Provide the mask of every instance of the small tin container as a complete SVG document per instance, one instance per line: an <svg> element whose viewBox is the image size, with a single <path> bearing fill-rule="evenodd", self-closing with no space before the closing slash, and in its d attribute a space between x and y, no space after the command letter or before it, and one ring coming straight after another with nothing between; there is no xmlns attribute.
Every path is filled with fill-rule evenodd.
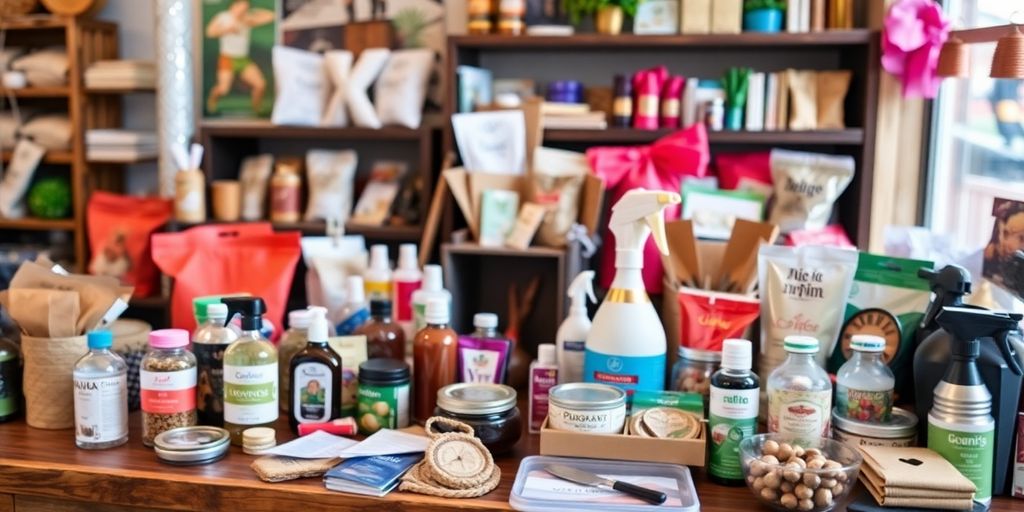
<svg viewBox="0 0 1024 512"><path fill-rule="evenodd" d="M891 421L887 423L872 423L860 421L843 416L838 408L834 408L832 414L832 430L833 438L857 446L912 447L916 444L918 418L915 414L904 409L893 407Z"/></svg>
<svg viewBox="0 0 1024 512"><path fill-rule="evenodd" d="M556 80L548 84L546 99L551 102L566 103L583 103L584 93L583 85L580 81L572 80Z"/></svg>
<svg viewBox="0 0 1024 512"><path fill-rule="evenodd" d="M230 444L230 435L228 431L222 428L207 426L190 426L177 428L158 434L154 440L154 450L159 460L167 464L184 466L208 464L222 459L228 451Z"/></svg>
<svg viewBox="0 0 1024 512"><path fill-rule="evenodd" d="M590 383L569 383L556 386L549 391L548 427L558 430L593 433L621 433L625 424L626 410L626 394L623 390L609 385Z"/></svg>
<svg viewBox="0 0 1024 512"><path fill-rule="evenodd" d="M444 387L438 390L436 415L463 422L473 427L475 436L493 453L498 454L510 451L520 439L522 432L522 421L517 405L517 393L512 387L500 384L484 383L456 383Z"/></svg>

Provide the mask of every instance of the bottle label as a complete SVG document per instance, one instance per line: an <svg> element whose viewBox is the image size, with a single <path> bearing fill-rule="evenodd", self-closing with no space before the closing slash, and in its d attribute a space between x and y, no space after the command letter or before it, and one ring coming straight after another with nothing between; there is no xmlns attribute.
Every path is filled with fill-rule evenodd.
<svg viewBox="0 0 1024 512"><path fill-rule="evenodd" d="M390 281L371 281L367 280L364 284L364 288L367 299L378 298L391 299L392 286Z"/></svg>
<svg viewBox="0 0 1024 512"><path fill-rule="evenodd" d="M393 386L377 386L360 384L357 393L357 411L359 434L370 435L383 428L393 429L407 427L410 421L409 415L410 387L407 383Z"/></svg>
<svg viewBox="0 0 1024 512"><path fill-rule="evenodd" d="M878 391L861 390L839 385L837 389L836 398L838 409L843 412L846 417L866 422L883 423L890 421L894 394L893 389Z"/></svg>
<svg viewBox="0 0 1024 512"><path fill-rule="evenodd" d="M814 391L796 391L783 389L770 391L768 398L769 405L768 428L769 433L779 433L796 439L809 441L828 436L829 432L832 394L830 390Z"/></svg>
<svg viewBox="0 0 1024 512"><path fill-rule="evenodd" d="M357 329L368 321L370 317L369 309L365 308L361 308L336 325L336 334L342 336L352 335Z"/></svg>
<svg viewBox="0 0 1024 512"><path fill-rule="evenodd" d="M426 327L425 313L426 303L413 303L412 307L413 311L414 333L417 333L421 330Z"/></svg>
<svg viewBox="0 0 1024 512"><path fill-rule="evenodd" d="M301 211L300 198L300 190L299 186L283 185L273 185L271 188L271 211L273 217L289 217L297 215Z"/></svg>
<svg viewBox="0 0 1024 512"><path fill-rule="evenodd" d="M396 281L394 284L394 312L393 317L395 321L402 322L408 322L413 320L412 294L420 288L422 282L418 281L407 282L405 281Z"/></svg>
<svg viewBox="0 0 1024 512"><path fill-rule="evenodd" d="M459 347L459 353L461 372L461 382L490 383L501 384L503 370L500 366L504 359L502 353L492 350Z"/></svg>
<svg viewBox="0 0 1024 512"><path fill-rule="evenodd" d="M608 355L586 348L584 360L584 381L613 385L631 394L633 390L665 390L665 381L664 374L665 370L666 358L665 354L654 356L628 356Z"/></svg>
<svg viewBox="0 0 1024 512"><path fill-rule="evenodd" d="M583 373L585 353L585 341L567 341L563 341L562 352L559 361L559 383L571 383L583 381Z"/></svg>
<svg viewBox="0 0 1024 512"><path fill-rule="evenodd" d="M224 391L223 368L223 354L229 344L193 343L192 349L197 361L197 406L200 424L219 426L223 421L223 401Z"/></svg>
<svg viewBox="0 0 1024 512"><path fill-rule="evenodd" d="M293 395L292 412L296 420L300 423L320 423L329 421L331 417L331 404L336 392L333 388L333 382L331 368L323 363L308 362L297 365L292 375L292 391Z"/></svg>
<svg viewBox="0 0 1024 512"><path fill-rule="evenodd" d="M17 357L12 357L8 359L0 362L0 418L14 414L18 411L20 398L19 386L20 380L18 376L20 372L19 361Z"/></svg>
<svg viewBox="0 0 1024 512"><path fill-rule="evenodd" d="M740 461L739 444L742 439L756 433L759 404L759 389L742 390L725 389L712 386L710 392L709 436L711 440L710 447L709 472L720 478L739 480L743 478Z"/></svg>
<svg viewBox="0 0 1024 512"><path fill-rule="evenodd" d="M253 366L237 366L224 364L225 407L224 414L225 422L240 425L254 425L274 422L278 416L278 363Z"/></svg>
<svg viewBox="0 0 1024 512"><path fill-rule="evenodd" d="M940 421L930 416L928 420L928 448L938 453L977 486L974 501L984 502L990 499L992 495L993 462L995 439L994 422L977 428L971 428L967 425L955 425Z"/></svg>
<svg viewBox="0 0 1024 512"><path fill-rule="evenodd" d="M613 102L613 115L620 117L631 117L633 108L632 102L632 98L628 96L621 96L615 98Z"/></svg>
<svg viewBox="0 0 1024 512"><path fill-rule="evenodd" d="M93 443L102 443L120 440L128 436L127 385L127 375L109 377L93 378L74 377L74 407L76 423L76 440L80 442Z"/></svg>
<svg viewBox="0 0 1024 512"><path fill-rule="evenodd" d="M196 409L196 393L197 373L195 368L170 372L157 372L140 370L140 386L141 408L143 412L159 414L171 414L190 411Z"/></svg>
<svg viewBox="0 0 1024 512"><path fill-rule="evenodd" d="M529 412L530 416L529 421L529 430L532 432L539 432L549 412L549 403L548 396L549 390L557 385L558 379L558 371L550 368L533 369L530 373L529 390Z"/></svg>

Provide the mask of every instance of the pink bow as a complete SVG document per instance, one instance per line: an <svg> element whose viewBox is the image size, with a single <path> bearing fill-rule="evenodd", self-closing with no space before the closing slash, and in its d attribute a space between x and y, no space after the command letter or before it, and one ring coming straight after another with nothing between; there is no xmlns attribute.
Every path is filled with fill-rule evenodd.
<svg viewBox="0 0 1024 512"><path fill-rule="evenodd" d="M941 79L935 73L941 48L949 36L950 25L939 5L932 0L899 0L890 6L885 19L882 40L882 54L881 62L884 69L901 80L903 96L907 98L935 98Z"/></svg>
<svg viewBox="0 0 1024 512"><path fill-rule="evenodd" d="M706 129L702 123L697 123L689 128L678 131L664 137L647 146L623 147L595 147L588 149L586 154L594 174L604 181L606 189L611 191L611 200L607 205L612 206L629 190L641 187L651 190L660 190L680 192L683 179L688 176L699 177L706 176L710 157ZM643 274L646 290L650 293L661 293L663 271L660 254L652 239L645 245ZM606 228L602 253L599 285L608 289L614 276L615 241L611 232ZM666 219L678 219L680 209L677 205L666 210Z"/></svg>

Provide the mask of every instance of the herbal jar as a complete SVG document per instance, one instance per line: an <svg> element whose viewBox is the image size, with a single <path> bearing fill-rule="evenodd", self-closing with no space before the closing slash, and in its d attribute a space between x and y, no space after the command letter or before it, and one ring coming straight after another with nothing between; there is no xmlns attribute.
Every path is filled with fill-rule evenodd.
<svg viewBox="0 0 1024 512"><path fill-rule="evenodd" d="M197 425L196 399L197 363L193 353L186 349L189 343L189 333L181 329L165 329L151 332L149 336L150 349L143 358L140 364L140 378L143 443L147 446L153 446L155 437L163 432L176 428Z"/></svg>
<svg viewBox="0 0 1024 512"><path fill-rule="evenodd" d="M446 386L438 391L436 415L460 421L473 427L475 436L494 454L509 452L519 440L522 434L522 421L517 405L517 393L512 387L500 384L482 383L459 383Z"/></svg>
<svg viewBox="0 0 1024 512"><path fill-rule="evenodd" d="M706 403L710 392L711 385L710 380L712 375L719 369L722 357L720 352L707 351L683 347L679 347L677 360L672 371L672 390L676 391L693 392L701 394Z"/></svg>
<svg viewBox="0 0 1024 512"><path fill-rule="evenodd" d="M915 447L918 421L917 416L911 412L900 408L892 408L890 421L885 423L863 421L846 417L838 406L832 411L832 437L838 441L845 442L853 446Z"/></svg>
<svg viewBox="0 0 1024 512"><path fill-rule="evenodd" d="M370 435L383 428L395 429L410 426L410 367L404 360L379 358L365 361L359 365L357 400L357 416L359 432L364 435Z"/></svg>
<svg viewBox="0 0 1024 512"><path fill-rule="evenodd" d="M626 412L626 392L610 385L590 383L568 383L556 386L549 391L548 427L558 430L592 433L622 433L625 424Z"/></svg>

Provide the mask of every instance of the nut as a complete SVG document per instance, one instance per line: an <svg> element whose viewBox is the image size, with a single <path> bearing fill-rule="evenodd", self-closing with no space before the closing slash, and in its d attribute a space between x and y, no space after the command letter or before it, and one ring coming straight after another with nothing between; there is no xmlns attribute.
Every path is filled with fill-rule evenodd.
<svg viewBox="0 0 1024 512"><path fill-rule="evenodd" d="M766 487L760 491L761 498L767 501L774 501L778 499L779 495L777 491L773 489Z"/></svg>
<svg viewBox="0 0 1024 512"><path fill-rule="evenodd" d="M758 459L753 459L750 463L750 475L754 477L760 477L768 472L768 468L764 462Z"/></svg>
<svg viewBox="0 0 1024 512"><path fill-rule="evenodd" d="M821 469L827 460L823 458L815 458L807 461L806 469Z"/></svg>
<svg viewBox="0 0 1024 512"><path fill-rule="evenodd" d="M841 472L839 469L843 467L839 462L832 460L827 460L822 467L823 469L830 470L822 475L828 478L836 479Z"/></svg>
<svg viewBox="0 0 1024 512"><path fill-rule="evenodd" d="M799 464L793 463L789 463L785 466L785 470L783 474L784 479L790 482L796 482L800 480L802 476L803 468Z"/></svg>
<svg viewBox="0 0 1024 512"><path fill-rule="evenodd" d="M767 455L776 456L779 450L779 443L774 440L768 440L764 442L761 450L763 455Z"/></svg>
<svg viewBox="0 0 1024 512"><path fill-rule="evenodd" d="M792 446L788 443L780 443L778 452L777 456L779 460L789 460L794 454L794 450Z"/></svg>
<svg viewBox="0 0 1024 512"><path fill-rule="evenodd" d="M798 504L798 500L796 496L790 493L788 493L783 495L780 499L780 503L786 508L791 510L797 508Z"/></svg>
<svg viewBox="0 0 1024 512"><path fill-rule="evenodd" d="M805 453L805 449L801 446L797 445L794 445L794 455L797 457L804 457Z"/></svg>
<svg viewBox="0 0 1024 512"><path fill-rule="evenodd" d="M811 489L816 489L820 487L821 483L821 478L817 474L811 473L805 473L803 476L803 484Z"/></svg>
<svg viewBox="0 0 1024 512"><path fill-rule="evenodd" d="M825 458L821 450L816 448L809 448L805 450L804 457L809 460L817 458Z"/></svg>
<svg viewBox="0 0 1024 512"><path fill-rule="evenodd" d="M766 488L773 489L777 489L781 486L782 479L778 472L770 472L763 477L764 483Z"/></svg>
<svg viewBox="0 0 1024 512"><path fill-rule="evenodd" d="M792 493L794 490L794 484L787 481L783 481L780 485L779 490L783 493Z"/></svg>
<svg viewBox="0 0 1024 512"><path fill-rule="evenodd" d="M764 463L770 465L777 465L780 463L778 458L772 455L763 455L760 460Z"/></svg>
<svg viewBox="0 0 1024 512"><path fill-rule="evenodd" d="M843 494L845 490L845 486L842 484L837 483L831 490L831 491L833 497L842 495Z"/></svg>
<svg viewBox="0 0 1024 512"><path fill-rule="evenodd" d="M802 468L806 468L807 466L807 462L795 455L794 456L790 458L787 462L787 464L797 464Z"/></svg>
<svg viewBox="0 0 1024 512"><path fill-rule="evenodd" d="M810 499L799 500L798 509L802 511L809 511L814 509L814 502Z"/></svg>
<svg viewBox="0 0 1024 512"><path fill-rule="evenodd" d="M796 497L802 500L807 499L811 499L815 492L808 487L802 484L800 484L795 487L794 493Z"/></svg>
<svg viewBox="0 0 1024 512"><path fill-rule="evenodd" d="M751 486L753 490L759 492L766 487L764 480L764 478L758 477L753 480Z"/></svg>
<svg viewBox="0 0 1024 512"><path fill-rule="evenodd" d="M821 488L830 488L828 489L834 488L834 486L838 484L837 480L836 479L828 478L822 478L821 481Z"/></svg>
<svg viewBox="0 0 1024 512"><path fill-rule="evenodd" d="M833 492L828 489L818 489L814 495L814 503L819 507L827 507L832 505L833 501Z"/></svg>

